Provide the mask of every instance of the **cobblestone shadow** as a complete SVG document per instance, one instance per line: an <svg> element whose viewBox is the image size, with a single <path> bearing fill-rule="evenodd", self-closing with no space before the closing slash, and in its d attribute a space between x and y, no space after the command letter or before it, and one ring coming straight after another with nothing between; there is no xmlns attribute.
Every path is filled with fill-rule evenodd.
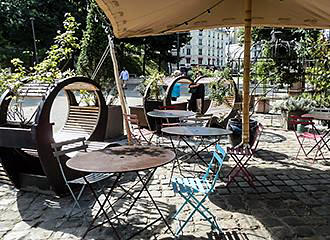
<svg viewBox="0 0 330 240"><path fill-rule="evenodd" d="M86 231L88 225L98 210L97 202L92 211L89 206L93 205L93 198L91 194L87 189L81 200L82 205L88 220L88 224L84 221L83 214L78 213L68 219L67 214L71 209L73 202L71 196L59 198L42 194L30 192L18 191L13 188L13 190L12 203L16 202L17 211L8 210L4 215L0 217L0 221L11 219L16 220L7 222L8 228L19 229L19 232L13 231L7 232L4 239L19 239L20 234L25 234L23 239L80 239ZM139 231L146 225L160 217L151 201L148 197L146 192L143 192L137 203L132 209L128 216L124 215L119 216L119 221L113 220L114 225L122 237L126 238ZM108 223L89 232L85 239L113 239L114 233ZM120 196L125 192L121 189L117 187L112 195L112 202L117 200L115 207L115 211L119 213L128 209L133 200L129 195L124 199L118 200ZM144 236L148 239L155 235L161 234L166 230L166 226L162 221L158 221L155 225L144 231L138 236ZM165 216L169 216L171 212L175 211L175 206L155 199L157 205ZM128 188L134 183L135 178L135 174L126 174L120 182L123 187ZM140 190L141 184L134 186L133 192ZM109 179L106 185L111 185L113 180ZM1 231L4 229L0 227L0 239L2 239ZM104 200L104 195L99 198ZM114 215L110 213L110 218Z"/></svg>
<svg viewBox="0 0 330 240"><path fill-rule="evenodd" d="M258 221L269 231L273 239L329 239L330 235L330 175L329 171L324 171L311 167L303 169L283 169L269 168L263 169L264 175L257 174L256 189L249 186L243 179L239 179L227 188L223 186L218 187L215 194L209 197L211 202L224 211L228 213L224 219L220 219L220 223L224 226L229 225L225 222L235 222L235 226L241 226L236 230L244 232L247 229L260 228ZM235 220L235 216L240 216L236 219Z"/></svg>

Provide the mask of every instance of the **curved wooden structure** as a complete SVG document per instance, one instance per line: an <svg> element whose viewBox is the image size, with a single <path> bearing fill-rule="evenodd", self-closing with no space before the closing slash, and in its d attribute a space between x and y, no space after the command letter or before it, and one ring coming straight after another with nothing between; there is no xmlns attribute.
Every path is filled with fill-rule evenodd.
<svg viewBox="0 0 330 240"><path fill-rule="evenodd" d="M149 98L151 91L151 84L153 83L149 83L146 87L145 92L143 98L143 105L144 115L149 127L152 131L156 129L156 120L153 118L147 115L147 113L154 110L154 109L158 109L162 106L176 106L176 109L181 110L186 110L187 108L187 102L183 103L172 104L171 101L171 93L175 83L176 83L181 80L186 80L191 83L193 82L191 79L185 76L180 76L176 77L171 77L164 79L164 84L163 86L165 94L165 98L157 101L158 100L153 100L149 99Z"/></svg>
<svg viewBox="0 0 330 240"><path fill-rule="evenodd" d="M83 77L72 77L60 81L53 85L45 84L26 84L18 90L18 95L24 99L37 98L41 99L37 108L35 117L35 121L31 124L24 126L9 120L9 106L12 99L13 93L8 90L0 97L0 159L3 167L13 184L18 188L36 187L43 190L52 190L57 194L62 194L65 192L64 183L58 166L52 154L51 144L57 140L73 139L79 137L84 137L88 140L99 141L103 141L107 122L107 109L105 101L99 86L90 79ZM64 125L58 133L53 132L53 123L50 122L50 113L55 99L62 89L65 93L68 103L68 116ZM85 90L93 94L95 101L95 106L80 106L76 98L75 91ZM67 171L69 177L76 177L78 172L71 171L64 165L65 171ZM68 157L64 156L62 161L66 161Z"/></svg>
<svg viewBox="0 0 330 240"><path fill-rule="evenodd" d="M241 99L238 93L238 90L234 81L232 80L224 80L212 77L202 76L198 77L195 81L186 76L181 76L174 78L166 80L164 85L166 86L165 95L165 99L157 101L148 99L150 94L151 84L153 83L149 83L146 88L143 98L143 112L144 118L147 122L150 129L155 131L156 127L156 120L153 118L147 115L147 112L157 109L162 106L176 106L176 109L182 110L186 110L188 102L175 103L173 104L171 99L171 95L174 85L178 82L183 81L187 81L187 84L191 83L196 82L207 84L213 81L227 81L225 82L231 86L229 86L232 93L225 97L225 100L222 106L217 106L217 104L209 99L205 99L203 113L206 114L213 114L211 122L211 126L214 127L226 128L227 123L229 119L235 116L240 108Z"/></svg>
<svg viewBox="0 0 330 240"><path fill-rule="evenodd" d="M153 118L148 116L147 113L148 112L152 111L155 109L159 109L160 106L163 106L163 100L160 99L158 100L149 99L149 97L151 93L151 86L153 83L154 82L150 82L146 87L143 98L143 112L144 118L147 123L149 129L151 130L155 130L156 128L156 122Z"/></svg>
<svg viewBox="0 0 330 240"><path fill-rule="evenodd" d="M209 83L213 81L225 81L225 83L229 85L230 90L233 94L228 94L228 96L225 96L224 102L220 105L215 102L208 99L205 104L205 110L204 110L206 114L213 114L210 124L211 127L215 127L226 128L229 119L234 117L237 113L240 108L241 99L239 95L237 87L235 83L232 79L228 80L224 80L222 79L204 76L196 78L195 82L205 83Z"/></svg>
<svg viewBox="0 0 330 240"><path fill-rule="evenodd" d="M172 92L173 89L175 84L181 81L185 81L185 83L189 84L194 82L193 80L186 76L180 76L171 80L168 84L168 85L165 96L164 103L165 106L170 106L172 105L177 106L177 109L182 110L186 110L187 108L187 102L185 103L172 104L171 96Z"/></svg>

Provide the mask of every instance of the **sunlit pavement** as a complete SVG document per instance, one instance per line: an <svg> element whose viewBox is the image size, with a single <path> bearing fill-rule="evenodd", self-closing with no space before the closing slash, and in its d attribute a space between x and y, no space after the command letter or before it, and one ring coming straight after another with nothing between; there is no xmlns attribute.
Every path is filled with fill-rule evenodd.
<svg viewBox="0 0 330 240"><path fill-rule="evenodd" d="M302 154L296 159L298 146L293 132L284 131L280 127L279 118L275 116L255 115L255 118L264 124L265 129L261 137L256 156L249 162L248 170L256 176L255 188L250 187L243 179L237 178L229 187L225 187L225 176L234 164L232 159L225 161L222 171L221 178L215 191L205 205L214 213L225 234L224 239L297 239L330 239L330 151L323 152L328 159L327 163L319 157L315 160L305 159ZM80 239L87 227L80 213L68 220L66 216L70 209L72 201L70 196L59 198L50 195L16 190L11 186L0 184L0 239L8 240L17 239ZM169 218L183 201L179 196L174 194L169 183L172 163L158 169L149 186L150 192L163 212L172 228L176 229L176 222ZM120 223L114 221L116 228L124 238L139 230L145 225L158 217L145 193L128 217L122 217ZM211 227L203 220L199 214L195 214L192 222L185 229L180 239L222 239L211 231ZM173 239L173 235L166 231L165 223L159 222L133 239ZM114 239L112 230L107 224L88 233L86 239ZM206 168L200 162L192 160L181 165L184 173L191 174ZM97 208L92 211L87 207L92 203L92 195L87 191L83 198L83 203L89 220L96 214ZM123 186L129 186L136 178L132 173L120 181ZM131 199L118 201L115 210L124 211ZM121 194L118 188L113 196L113 201ZM227 146L227 139L222 139L221 146ZM135 103L141 100L132 98ZM180 174L176 167L175 174ZM189 214L189 208L184 214ZM203 156L208 157L207 152Z"/></svg>

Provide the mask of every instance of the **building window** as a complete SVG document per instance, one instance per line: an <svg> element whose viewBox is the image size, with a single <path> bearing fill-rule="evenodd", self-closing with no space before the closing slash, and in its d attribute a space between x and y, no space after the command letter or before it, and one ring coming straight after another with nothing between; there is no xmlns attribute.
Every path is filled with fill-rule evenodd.
<svg viewBox="0 0 330 240"><path fill-rule="evenodd" d="M191 60L191 58L186 58L186 63L189 64L190 64Z"/></svg>
<svg viewBox="0 0 330 240"><path fill-rule="evenodd" d="M211 65L211 59L208 59L208 65Z"/></svg>
<svg viewBox="0 0 330 240"><path fill-rule="evenodd" d="M221 60L221 66L223 66L223 60Z"/></svg>
<svg viewBox="0 0 330 240"><path fill-rule="evenodd" d="M210 46L210 40L208 40L208 46Z"/></svg>
<svg viewBox="0 0 330 240"><path fill-rule="evenodd" d="M199 65L203 64L203 58L198 58L198 64L201 64Z"/></svg>
<svg viewBox="0 0 330 240"><path fill-rule="evenodd" d="M223 40L223 33L221 36L221 40Z"/></svg>
<svg viewBox="0 0 330 240"><path fill-rule="evenodd" d="M203 36L203 30L199 30L199 36Z"/></svg>
<svg viewBox="0 0 330 240"><path fill-rule="evenodd" d="M202 45L202 39L199 39L199 45Z"/></svg>
<svg viewBox="0 0 330 240"><path fill-rule="evenodd" d="M217 66L219 66L219 64L220 60L218 58L217 60Z"/></svg>
<svg viewBox="0 0 330 240"><path fill-rule="evenodd" d="M203 52L201 47L199 50L199 55L203 55Z"/></svg>
<svg viewBox="0 0 330 240"><path fill-rule="evenodd" d="M191 49L188 48L187 51L187 55L191 55Z"/></svg>

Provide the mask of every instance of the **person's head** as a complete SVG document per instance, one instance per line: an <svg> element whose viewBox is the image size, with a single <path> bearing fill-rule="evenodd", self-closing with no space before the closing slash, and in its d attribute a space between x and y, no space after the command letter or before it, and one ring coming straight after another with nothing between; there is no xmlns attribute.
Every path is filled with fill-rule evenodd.
<svg viewBox="0 0 330 240"><path fill-rule="evenodd" d="M123 67L123 71L127 70L125 69L127 68Z"/></svg>

